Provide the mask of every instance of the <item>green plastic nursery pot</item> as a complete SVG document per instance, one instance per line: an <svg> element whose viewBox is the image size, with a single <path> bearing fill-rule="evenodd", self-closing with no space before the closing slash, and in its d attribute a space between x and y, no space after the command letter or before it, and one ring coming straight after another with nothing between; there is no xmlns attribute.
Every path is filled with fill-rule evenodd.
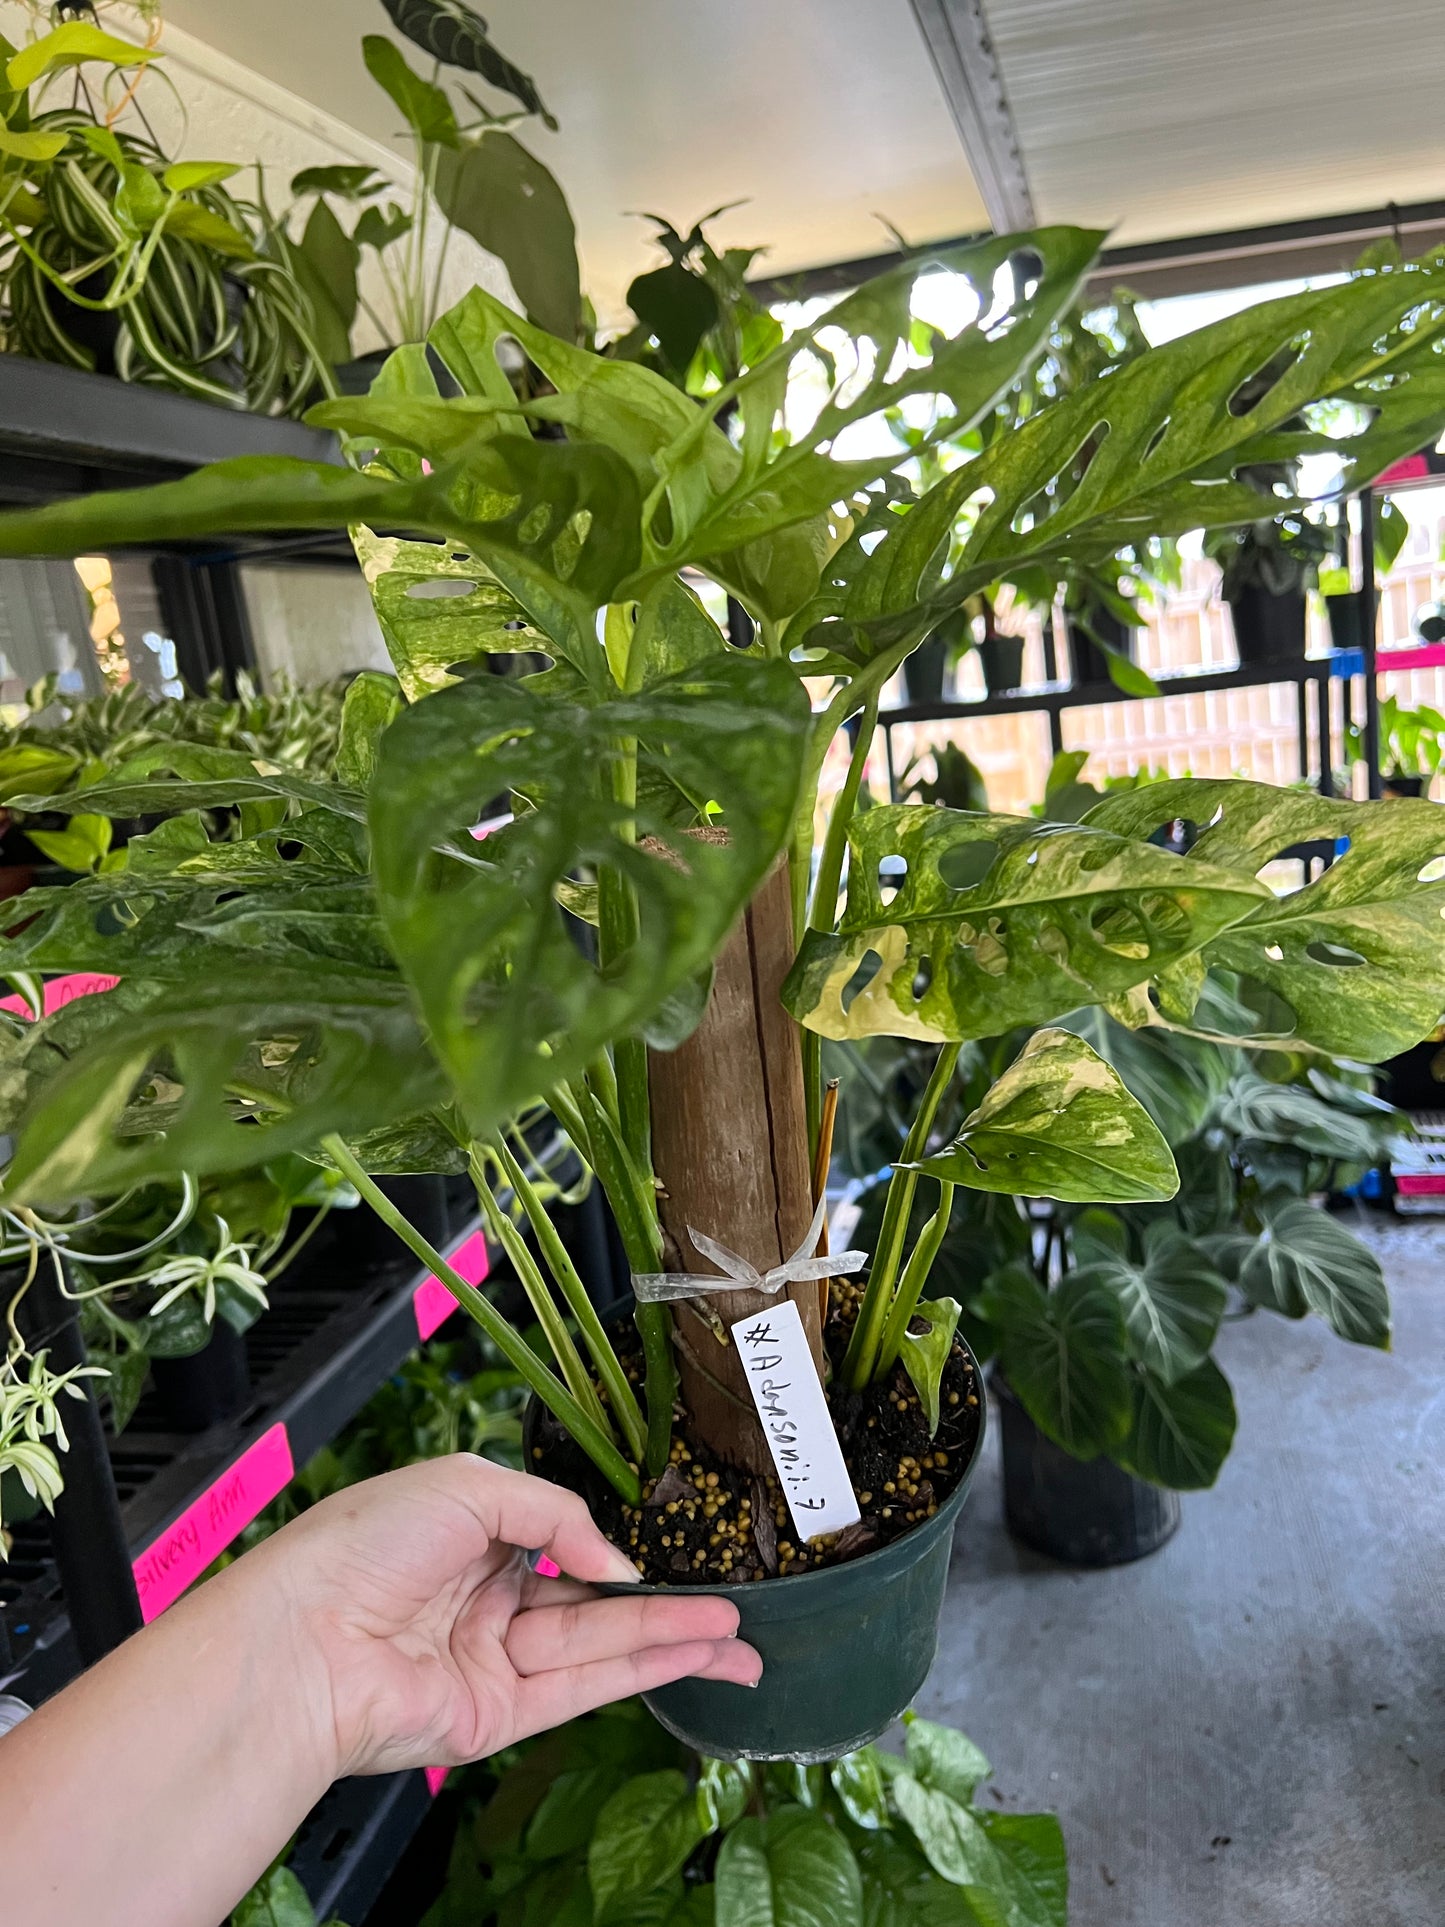
<svg viewBox="0 0 1445 1927"><path fill-rule="evenodd" d="M912 1704L933 1663L954 1531L977 1469L986 1429L986 1401L980 1400L980 1428L970 1459L954 1489L935 1515L897 1540L842 1565L788 1577L703 1589L650 1586L601 1588L617 1594L707 1592L733 1600L740 1613L739 1635L760 1651L765 1671L757 1688L685 1679L643 1697L650 1711L670 1733L701 1754L720 1759L782 1760L810 1764L833 1759L875 1740ZM527 1452L537 1409L533 1400L528 1408ZM969 1353L979 1384L983 1375Z"/></svg>

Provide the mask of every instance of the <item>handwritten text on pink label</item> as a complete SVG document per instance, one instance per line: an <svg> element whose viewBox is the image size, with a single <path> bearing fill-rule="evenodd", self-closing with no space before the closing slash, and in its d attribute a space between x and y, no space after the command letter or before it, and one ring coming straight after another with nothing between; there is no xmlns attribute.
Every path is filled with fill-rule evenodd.
<svg viewBox="0 0 1445 1927"><path fill-rule="evenodd" d="M432 1273L417 1287L412 1297L419 1335L422 1341L428 1340L457 1308L457 1301L439 1277ZM478 1231L462 1243L449 1257L450 1266L467 1282L478 1286L489 1272L489 1254L484 1234Z"/></svg>
<svg viewBox="0 0 1445 1927"><path fill-rule="evenodd" d="M280 1422L268 1430L133 1563L143 1619L147 1624L164 1612L290 1481L295 1471L286 1426Z"/></svg>
<svg viewBox="0 0 1445 1927"><path fill-rule="evenodd" d="M104 992L114 988L120 981L118 977L95 973L76 973L47 980L43 989L43 1013L48 1017L80 997ZM17 995L0 999L0 1008L30 1019L32 1012L29 1001L22 996Z"/></svg>

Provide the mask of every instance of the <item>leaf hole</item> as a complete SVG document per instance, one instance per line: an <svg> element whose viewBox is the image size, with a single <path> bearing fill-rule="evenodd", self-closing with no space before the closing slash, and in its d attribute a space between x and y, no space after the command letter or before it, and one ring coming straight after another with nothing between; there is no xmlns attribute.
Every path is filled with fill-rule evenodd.
<svg viewBox="0 0 1445 1927"><path fill-rule="evenodd" d="M840 1000L844 1014L848 1014L856 998L866 990L876 977L882 966L882 956L872 948L866 951L843 989Z"/></svg>
<svg viewBox="0 0 1445 1927"><path fill-rule="evenodd" d="M1313 961L1329 966L1349 968L1366 965L1367 959L1350 947L1332 943L1323 939L1316 939L1307 945L1306 954Z"/></svg>
<svg viewBox="0 0 1445 1927"><path fill-rule="evenodd" d="M878 888L880 901L884 907L891 905L901 889L908 870L907 860L899 854L893 853L881 858L878 865Z"/></svg>
<svg viewBox="0 0 1445 1927"><path fill-rule="evenodd" d="M953 891L966 891L976 888L989 873L998 855L998 844L991 839L980 838L950 846L938 859L937 870L940 880Z"/></svg>
<svg viewBox="0 0 1445 1927"><path fill-rule="evenodd" d="M450 578L429 578L410 583L405 591L406 599L424 600L460 598L476 594L479 585L469 580Z"/></svg>
<svg viewBox="0 0 1445 1927"><path fill-rule="evenodd" d="M915 1003L920 1003L926 995L932 984L933 978L933 967L931 958L925 957L921 962L915 974L911 988Z"/></svg>
<svg viewBox="0 0 1445 1927"><path fill-rule="evenodd" d="M1271 943L1264 946L1264 953L1272 962L1279 963L1284 961L1284 953L1282 947L1276 943Z"/></svg>
<svg viewBox="0 0 1445 1927"><path fill-rule="evenodd" d="M1440 855L1428 860L1417 873L1417 881L1421 883L1433 883L1445 880L1445 855Z"/></svg>
<svg viewBox="0 0 1445 1927"><path fill-rule="evenodd" d="M1309 347L1310 337L1307 332L1278 350L1259 368L1241 382L1230 396L1227 405L1230 415L1240 418L1256 410L1299 362Z"/></svg>
<svg viewBox="0 0 1445 1927"><path fill-rule="evenodd" d="M1090 918L1090 926L1096 940L1102 947L1116 955L1135 961L1147 960L1151 953L1151 943L1148 929L1143 919L1131 905L1120 903L1106 903L1095 907Z"/></svg>

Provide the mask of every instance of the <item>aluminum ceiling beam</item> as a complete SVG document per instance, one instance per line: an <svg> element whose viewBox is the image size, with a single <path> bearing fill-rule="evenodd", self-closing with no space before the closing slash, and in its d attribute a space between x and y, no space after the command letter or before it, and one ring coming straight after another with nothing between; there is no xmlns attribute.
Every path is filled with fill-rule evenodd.
<svg viewBox="0 0 1445 1927"><path fill-rule="evenodd" d="M1036 226L1036 215L1016 129L980 0L910 0L993 230L999 233Z"/></svg>

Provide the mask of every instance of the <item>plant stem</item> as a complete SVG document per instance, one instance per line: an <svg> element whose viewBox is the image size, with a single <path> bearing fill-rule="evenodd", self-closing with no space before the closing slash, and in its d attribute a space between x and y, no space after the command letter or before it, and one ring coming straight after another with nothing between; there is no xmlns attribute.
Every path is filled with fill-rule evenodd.
<svg viewBox="0 0 1445 1927"><path fill-rule="evenodd" d="M857 800L876 729L879 704L878 690L870 690L865 702L845 777L830 813L808 917L808 928L830 932L837 928L839 896L848 829L855 815ZM810 1154L816 1151L822 1099L821 1036L807 1030L803 1040L805 1091L809 1136ZM811 841L811 811L808 826Z"/></svg>
<svg viewBox="0 0 1445 1927"><path fill-rule="evenodd" d="M955 1187L947 1181L940 1181L939 1205L923 1228L905 1267L883 1335L877 1368L880 1375L890 1370L900 1354L903 1340L948 1227Z"/></svg>
<svg viewBox="0 0 1445 1927"><path fill-rule="evenodd" d="M645 1453L646 1431L641 1409L594 1307L551 1218L526 1173L506 1143L498 1139L495 1149L507 1178L532 1225L540 1251L580 1329L631 1454L640 1464Z"/></svg>
<svg viewBox="0 0 1445 1927"><path fill-rule="evenodd" d="M890 1180L882 1224L867 1287L843 1366L844 1382L850 1390L860 1391L871 1381L877 1368L880 1342L891 1305L916 1186L917 1172L900 1167L915 1162L924 1152L936 1111L956 1067L961 1045L949 1043L941 1048L901 1155Z"/></svg>
<svg viewBox="0 0 1445 1927"><path fill-rule="evenodd" d="M491 1233L509 1258L543 1329L570 1392L592 1421L605 1431L610 1430L610 1422L542 1272L516 1225L503 1209L491 1187L481 1158L475 1146L469 1153L470 1174Z"/></svg>
<svg viewBox="0 0 1445 1927"><path fill-rule="evenodd" d="M656 1269L661 1263L662 1245L650 1168L645 1177L634 1168L616 1125L607 1115L586 1081L573 1086L573 1096L584 1109L594 1153L593 1166L610 1202L631 1272L638 1274ZM647 1427L646 1467L651 1477L659 1476L667 1463L678 1375L671 1340L671 1317L665 1305L637 1305L633 1317L644 1347Z"/></svg>
<svg viewBox="0 0 1445 1927"><path fill-rule="evenodd" d="M516 1330L475 1287L464 1281L382 1192L338 1135L330 1134L321 1147L381 1218L443 1283L462 1308L471 1316L609 1481L626 1503L635 1507L641 1500L641 1483L607 1433L598 1427Z"/></svg>

